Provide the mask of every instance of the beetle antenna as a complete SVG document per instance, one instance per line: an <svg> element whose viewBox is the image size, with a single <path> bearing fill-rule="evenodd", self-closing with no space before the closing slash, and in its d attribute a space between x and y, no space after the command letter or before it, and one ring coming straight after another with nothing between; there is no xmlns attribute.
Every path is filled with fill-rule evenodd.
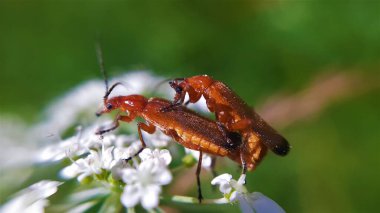
<svg viewBox="0 0 380 213"><path fill-rule="evenodd" d="M108 91L106 91L104 98L104 100L107 100L109 95L110 95L110 94L114 89L116 86L121 85L126 87L125 83L121 82L117 82L111 86Z"/></svg>
<svg viewBox="0 0 380 213"><path fill-rule="evenodd" d="M102 51L101 47L99 42L96 42L96 49L98 62L100 70L103 75L105 85L106 93L105 91L104 101L106 101L110 92L109 91L108 93L109 89L108 77L104 67L104 63Z"/></svg>
<svg viewBox="0 0 380 213"><path fill-rule="evenodd" d="M163 86L161 85L167 82L172 80L172 78L168 78L166 79L165 79L161 81L160 81L154 86L153 91L157 91L159 88L159 87Z"/></svg>

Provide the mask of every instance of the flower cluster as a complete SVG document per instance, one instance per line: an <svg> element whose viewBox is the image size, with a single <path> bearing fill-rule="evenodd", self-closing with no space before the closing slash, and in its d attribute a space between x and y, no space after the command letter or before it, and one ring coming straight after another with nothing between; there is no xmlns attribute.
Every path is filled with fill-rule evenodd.
<svg viewBox="0 0 380 213"><path fill-rule="evenodd" d="M194 165L198 159L199 152L186 149L182 151L178 151L181 147L172 145L171 138L159 131L153 134L142 133L148 148L143 149L137 133L135 123L128 124L124 129L112 132L101 137L95 134L96 130L110 122L104 118L95 120L94 114L96 105L101 102L101 95L104 91L104 86L101 81L90 81L76 88L54 103L48 108L46 120L27 130L24 127L25 136L28 140L39 141L42 148L29 148L21 153L30 153L30 155L20 156L20 165L34 164L58 167L59 173L62 182L48 180L44 180L32 185L16 194L0 208L0 212L43 212L45 208L50 208L48 198L58 190L75 182L77 187L66 189L68 203L59 203L59 208L51 211L64 211L81 212L89 210L95 206L101 206L101 211L116 212L123 208L132 209L139 205L148 210L159 209L160 198L163 197L163 187L170 184L174 178L171 171ZM207 199L203 202L221 204L239 202L243 212L284 212L274 201L259 193L249 193L245 186L245 175L241 176L236 182L230 174L223 174L213 179L211 184L218 185L224 197L220 199ZM162 80L146 72L136 72L118 77L118 81L122 81L130 87L127 92L140 94L150 90ZM169 194L171 202L198 203L197 199ZM212 160L209 155L203 153L202 165L207 171L211 169ZM172 97L168 90L163 89L155 91L165 96ZM9 135L7 142L10 146L14 143ZM171 161L176 161L176 166L171 165ZM76 134L66 133L75 130ZM197 110L201 108L205 109L205 103ZM185 152L185 156L178 155ZM186 166L178 165L182 162ZM78 127L79 122L82 126Z"/></svg>
<svg viewBox="0 0 380 213"><path fill-rule="evenodd" d="M120 198L120 202L127 208L132 208L140 203L146 209L152 209L157 207L159 203L159 196L162 190L161 186L169 184L172 179L172 175L168 167L172 159L169 151L165 149L154 149L146 148L135 158L132 157L141 149L141 143L134 137L110 135L106 135L102 139L98 139L89 143L82 143L88 146L78 148L78 143L72 143L75 152L68 147L66 152L68 157L72 163L60 171L61 176L66 179L76 178L79 182L88 184L93 182L102 183L99 187L104 187L109 190L109 193L120 194ZM133 159L128 162L127 159Z"/></svg>

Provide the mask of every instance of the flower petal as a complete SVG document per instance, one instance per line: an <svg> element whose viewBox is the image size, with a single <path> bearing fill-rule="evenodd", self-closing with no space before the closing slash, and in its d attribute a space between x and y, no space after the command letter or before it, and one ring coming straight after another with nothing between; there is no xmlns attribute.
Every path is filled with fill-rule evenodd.
<svg viewBox="0 0 380 213"><path fill-rule="evenodd" d="M124 189L123 193L121 196L121 201L124 206L128 208L134 207L139 201L141 198L143 194L141 185L137 184L132 184L134 185L126 185Z"/></svg>
<svg viewBox="0 0 380 213"><path fill-rule="evenodd" d="M142 198L142 199L141 203L144 208L148 210L154 208L158 206L159 200L159 195L161 191L161 189L159 186L155 185L149 185L151 186L147 186L145 190L144 195Z"/></svg>
<svg viewBox="0 0 380 213"><path fill-rule="evenodd" d="M165 165L169 165L172 160L172 157L169 151L165 149L164 150L160 150L160 159L162 159L164 161Z"/></svg>
<svg viewBox="0 0 380 213"><path fill-rule="evenodd" d="M153 158L152 150L148 148L145 148L139 155L139 156L143 162L144 161L147 159L149 159Z"/></svg>
<svg viewBox="0 0 380 213"><path fill-rule="evenodd" d="M211 156L207 155L208 154L203 154L202 159L202 167L203 167L207 169L211 169L212 164L212 160Z"/></svg>
<svg viewBox="0 0 380 213"><path fill-rule="evenodd" d="M170 183L172 179L172 176L169 170L165 169L163 169L156 177L155 182L160 185L165 185Z"/></svg>
<svg viewBox="0 0 380 213"><path fill-rule="evenodd" d="M215 185L223 183L228 182L232 179L232 175L227 173L220 175L214 178L211 182L212 185Z"/></svg>
<svg viewBox="0 0 380 213"><path fill-rule="evenodd" d="M237 194L239 194L235 191L233 191L230 196L229 199L231 202L236 201L237 197Z"/></svg>
<svg viewBox="0 0 380 213"><path fill-rule="evenodd" d="M148 172L149 173L155 173L153 172L157 171L157 167L160 165L151 160L145 160L147 161L142 161L139 166L138 169L139 172L142 173Z"/></svg>
<svg viewBox="0 0 380 213"><path fill-rule="evenodd" d="M226 181L226 183L221 183L219 187L219 190L224 194L230 193L231 189L232 189L230 185L230 183L229 185Z"/></svg>
<svg viewBox="0 0 380 213"><path fill-rule="evenodd" d="M72 164L62 169L59 174L61 174L59 175L65 179L68 179L76 177L80 172L80 171L77 165L76 164Z"/></svg>
<svg viewBox="0 0 380 213"><path fill-rule="evenodd" d="M110 170L112 168L113 162L113 156L112 152L114 148L113 146L110 147L104 150L104 146L103 145L102 152L101 160L102 168L105 169Z"/></svg>
<svg viewBox="0 0 380 213"><path fill-rule="evenodd" d="M136 170L131 168L127 168L123 170L122 171L122 179L124 183L130 184L135 183L138 179L138 174Z"/></svg>

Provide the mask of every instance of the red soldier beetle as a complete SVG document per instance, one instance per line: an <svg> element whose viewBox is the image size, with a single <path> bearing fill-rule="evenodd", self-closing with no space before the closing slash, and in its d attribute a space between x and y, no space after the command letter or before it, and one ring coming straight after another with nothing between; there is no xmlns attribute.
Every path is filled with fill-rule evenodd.
<svg viewBox="0 0 380 213"><path fill-rule="evenodd" d="M162 111L168 111L172 110L178 106L183 104L187 93L190 99L185 104L197 102L202 96L205 98L207 106L210 111L215 113L216 120L222 124L230 132L236 132L241 134L243 142L240 152L243 156L245 162L249 170L253 170L262 159L268 148L278 155L284 156L289 152L290 146L286 139L276 131L268 124L232 90L223 83L212 78L206 75L200 75L187 78L178 78L168 83L176 92L172 106L162 109Z"/></svg>
<svg viewBox="0 0 380 213"><path fill-rule="evenodd" d="M113 84L108 90L108 83L101 55L100 47L98 46L97 50L99 59L100 68L104 76L106 91L103 100L104 107L95 114L98 116L115 110L119 111L111 127L107 129L100 129L95 133L100 135L113 130L119 126L119 121L131 122L138 117L142 117L146 123L140 122L137 124L138 128L138 133L142 146L134 156L138 155L146 146L145 142L143 138L142 131L153 134L157 127L165 134L171 137L180 144L187 148L200 151L196 173L198 189L198 199L201 203L202 197L199 174L200 176L203 152L211 154L215 156L227 157L235 161L240 164L245 168L245 162L243 158L243 154L240 152L241 138L239 134L232 132L228 132L223 126L190 110L183 106L178 106L174 109L163 113L161 109L170 107L172 103L171 101L159 98L152 98L148 99L141 95L135 95L119 96L108 98L115 87L122 84L120 82ZM132 158L128 158L127 161Z"/></svg>

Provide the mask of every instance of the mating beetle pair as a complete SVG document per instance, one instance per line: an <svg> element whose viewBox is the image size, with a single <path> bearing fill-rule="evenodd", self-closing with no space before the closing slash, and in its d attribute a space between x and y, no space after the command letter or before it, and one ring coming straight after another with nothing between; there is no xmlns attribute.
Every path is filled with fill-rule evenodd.
<svg viewBox="0 0 380 213"><path fill-rule="evenodd" d="M142 130L148 133L153 134L157 128L185 147L200 152L196 173L198 189L198 199L201 203L202 197L199 176L201 169L203 151L214 156L227 157L235 161L242 166L242 173L245 174L247 170L253 170L266 154L268 148L278 155L285 156L289 151L290 147L286 139L279 134L269 125L231 89L221 82L217 81L206 75L175 79L168 84L177 92L173 102L160 98L147 98L141 95L120 96L108 98L115 87L122 84L120 82L113 84L109 89L100 46L97 46L98 58L101 71L104 76L106 91L103 98L104 106L97 114L98 116L115 110L119 110L112 127L105 129L100 129L95 133L100 135L113 130L119 126L119 121L130 122L137 117L143 117L146 123L141 122L137 124L138 132L142 147L135 155L139 154L146 146L142 134ZM187 109L185 105L197 102L203 95L205 99L209 110L215 113L216 122L204 117L191 110ZM186 93L189 97L189 102L184 104ZM128 114L120 114L124 112Z"/></svg>
<svg viewBox="0 0 380 213"><path fill-rule="evenodd" d="M245 173L247 169L252 171L261 160L266 153L268 148L276 154L283 156L287 154L290 148L288 142L270 126L252 109L237 95L222 82L214 80L210 77L206 75L201 75L183 79L176 79L170 82L170 85L176 92L173 102L160 98L152 98L148 99L141 95L116 96L118 97L108 98L113 89L121 83L116 83L108 89L106 80L106 92L104 98L104 108L96 114L99 115L116 110L120 110L117 115L111 128L98 130L96 134L103 134L115 129L119 126L119 121L131 122L137 117L142 117L147 123L138 122L138 133L143 147L135 154L139 154L146 146L142 134L142 130L151 134L158 128L163 132L185 147L200 152L197 170L198 196L200 203L202 198L199 175L201 170L202 154L203 152L222 157L226 156L244 167L242 173ZM202 96L206 99L207 106L210 111L215 113L216 121L211 120L200 115L195 112L188 109L184 105L185 94L189 94L189 103L196 103ZM128 112L128 115L121 115L120 112Z"/></svg>

